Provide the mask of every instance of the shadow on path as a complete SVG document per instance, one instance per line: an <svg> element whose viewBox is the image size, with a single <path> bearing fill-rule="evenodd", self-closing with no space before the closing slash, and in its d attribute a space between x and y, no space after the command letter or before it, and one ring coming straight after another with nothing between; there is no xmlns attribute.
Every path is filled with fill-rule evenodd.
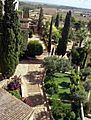
<svg viewBox="0 0 91 120"><path fill-rule="evenodd" d="M30 106L32 107L36 107L35 106L44 104L44 97L42 95L38 94L37 94L33 96L30 96L24 99L24 102Z"/></svg>
<svg viewBox="0 0 91 120"><path fill-rule="evenodd" d="M44 109L44 111L40 111L39 113L35 114L35 119L33 120L48 120L48 116L47 118L48 114L48 111L47 113Z"/></svg>
<svg viewBox="0 0 91 120"><path fill-rule="evenodd" d="M20 61L20 64L42 64L43 62L43 60L42 59L32 58L28 58L25 60Z"/></svg>
<svg viewBox="0 0 91 120"><path fill-rule="evenodd" d="M40 84L41 86L44 75L44 71L34 71L32 72L27 72L29 73L24 76L28 81L29 83L30 81L31 85L38 84L39 85Z"/></svg>

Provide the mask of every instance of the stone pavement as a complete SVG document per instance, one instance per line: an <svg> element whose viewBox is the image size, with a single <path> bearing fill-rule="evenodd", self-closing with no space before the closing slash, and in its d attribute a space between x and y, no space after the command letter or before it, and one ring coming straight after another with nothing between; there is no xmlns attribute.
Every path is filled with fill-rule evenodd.
<svg viewBox="0 0 91 120"><path fill-rule="evenodd" d="M21 74L22 82L22 93L23 91L22 97L26 98L24 100L24 102L30 106L34 109L34 120L50 120L48 110L47 112L46 102L43 94L42 85L44 74L44 67L43 69L41 62L42 64L42 61L37 59L34 59L36 60L30 58L29 60L25 60L20 63L17 67L15 74L15 75L20 76Z"/></svg>
<svg viewBox="0 0 91 120"><path fill-rule="evenodd" d="M22 97L26 98L24 100L24 102L34 109L34 113L33 120L50 120L49 112L47 110L46 101L43 94L42 84L44 75L44 69L42 65L43 59L47 54L47 53L45 50L44 52L41 56L36 58L37 59L30 58L26 60L21 61L21 62L17 67L15 73L15 75L20 76L21 76L22 80L22 93L23 91ZM45 49L44 46L43 48Z"/></svg>
<svg viewBox="0 0 91 120"><path fill-rule="evenodd" d="M89 118L85 117L85 120L91 120L91 118Z"/></svg>

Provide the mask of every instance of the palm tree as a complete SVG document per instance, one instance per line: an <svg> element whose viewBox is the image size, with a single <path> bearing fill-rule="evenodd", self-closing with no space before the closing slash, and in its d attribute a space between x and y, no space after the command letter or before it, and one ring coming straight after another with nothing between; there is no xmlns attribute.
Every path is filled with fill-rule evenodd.
<svg viewBox="0 0 91 120"><path fill-rule="evenodd" d="M83 64L83 69L85 67L88 56L91 49L91 38L88 38L86 42L85 41L85 46L84 46L86 53L86 54Z"/></svg>
<svg viewBox="0 0 91 120"><path fill-rule="evenodd" d="M91 88L91 80L89 80L85 82L84 85L85 89L88 93L87 101L88 100L89 101L90 100Z"/></svg>
<svg viewBox="0 0 91 120"><path fill-rule="evenodd" d="M76 38L78 43L79 41L79 47L81 47L84 40L86 40L87 36L87 32L86 28L81 28L77 31L76 32Z"/></svg>

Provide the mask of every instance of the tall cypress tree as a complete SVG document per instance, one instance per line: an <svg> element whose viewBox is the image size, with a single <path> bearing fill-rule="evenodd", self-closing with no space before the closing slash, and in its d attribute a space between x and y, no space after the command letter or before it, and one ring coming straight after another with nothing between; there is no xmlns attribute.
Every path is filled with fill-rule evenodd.
<svg viewBox="0 0 91 120"><path fill-rule="evenodd" d="M70 27L71 15L71 11L69 11L66 16L64 26L62 32L62 38L59 39L59 42L57 48L57 55L61 55L64 56L66 52L68 40L69 31Z"/></svg>
<svg viewBox="0 0 91 120"><path fill-rule="evenodd" d="M49 34L48 47L48 53L50 54L51 49L51 45L52 33L52 29L53 21L53 17L52 17L50 25Z"/></svg>
<svg viewBox="0 0 91 120"><path fill-rule="evenodd" d="M2 20L3 14L2 13L3 5L1 0L0 1L0 34L1 36L2 28Z"/></svg>
<svg viewBox="0 0 91 120"><path fill-rule="evenodd" d="M3 17L2 13L3 5L1 0L0 1L0 36L1 36L2 26L2 17ZM1 38L1 37L0 37L0 38Z"/></svg>
<svg viewBox="0 0 91 120"><path fill-rule="evenodd" d="M3 19L2 11L3 5L1 0L0 1L0 48L2 47L1 40L2 42L2 17ZM0 55L1 57L2 53L2 49L0 49ZM2 58L0 58L0 59L1 59ZM0 69L1 70L1 67ZM1 72L2 71L0 71L0 72Z"/></svg>
<svg viewBox="0 0 91 120"><path fill-rule="evenodd" d="M60 19L59 13L57 13L55 21L55 27L58 28L59 27L59 23Z"/></svg>
<svg viewBox="0 0 91 120"><path fill-rule="evenodd" d="M2 17L2 7L3 9L2 1L0 0L0 20Z"/></svg>
<svg viewBox="0 0 91 120"><path fill-rule="evenodd" d="M38 23L37 30L39 35L42 35L42 31L43 23L43 10L41 6L40 10Z"/></svg>
<svg viewBox="0 0 91 120"><path fill-rule="evenodd" d="M17 64L18 64L19 56L18 58L19 54L19 42L21 42L17 40L19 40L19 33L18 33L19 31L18 26L19 28L18 24L17 20L18 22L18 19L17 14L15 10L15 5L14 1L16 0L5 0L4 11L5 12L3 18L3 37L1 41L2 57L0 61L1 73L2 71L3 76L4 76L8 78L12 75L13 75L14 72Z"/></svg>

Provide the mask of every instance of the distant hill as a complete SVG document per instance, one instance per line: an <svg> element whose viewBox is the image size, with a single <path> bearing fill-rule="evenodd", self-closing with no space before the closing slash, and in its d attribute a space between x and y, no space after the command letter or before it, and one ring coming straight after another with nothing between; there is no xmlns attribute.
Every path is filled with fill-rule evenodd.
<svg viewBox="0 0 91 120"><path fill-rule="evenodd" d="M39 2L31 2L25 1L27 2L20 2L20 8L25 7L27 7L31 9L31 8L42 7L47 7L61 9L73 9L71 10L75 9L83 11L86 11L91 12L91 9L81 8L73 7L60 5L48 4L43 3Z"/></svg>
<svg viewBox="0 0 91 120"><path fill-rule="evenodd" d="M30 9L42 7L47 8L52 8L61 9L65 9L76 10L84 12L91 12L91 9L81 8L73 7L60 5L48 4L43 3L39 2L31 2L28 1L24 2L20 2L19 6L20 5L19 7L22 9L24 7L26 7Z"/></svg>

